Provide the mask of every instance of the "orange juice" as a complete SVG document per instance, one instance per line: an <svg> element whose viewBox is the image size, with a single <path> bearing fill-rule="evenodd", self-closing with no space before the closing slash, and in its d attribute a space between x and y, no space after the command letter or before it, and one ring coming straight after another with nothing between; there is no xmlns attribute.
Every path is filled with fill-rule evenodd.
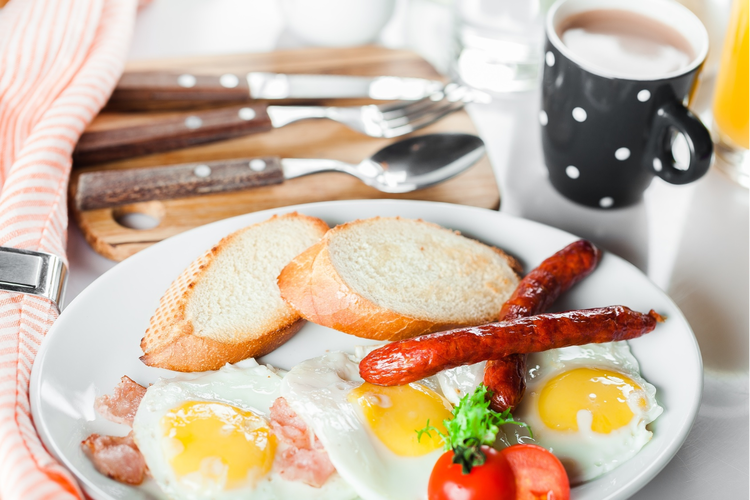
<svg viewBox="0 0 750 500"><path fill-rule="evenodd" d="M749 38L748 29L750 12L748 6L748 0L734 0L731 15L723 48L715 92L713 111L715 123L719 130L721 140L728 142L733 146L748 149L750 136L749 123L749 87L748 76L749 54L748 50Z"/></svg>

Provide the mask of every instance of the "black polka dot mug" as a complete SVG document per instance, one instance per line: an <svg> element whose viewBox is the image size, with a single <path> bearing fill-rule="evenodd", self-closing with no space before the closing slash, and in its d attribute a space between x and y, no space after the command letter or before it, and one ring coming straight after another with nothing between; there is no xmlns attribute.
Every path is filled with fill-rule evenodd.
<svg viewBox="0 0 750 500"><path fill-rule="evenodd" d="M637 204L655 175L673 184L685 184L696 180L707 172L714 151L709 131L686 106L708 51L708 34L699 19L682 5L669 0L561 0L552 6L546 18L546 41L542 90L542 110L539 115L545 161L551 183L564 196L583 205L607 209ZM604 65L594 63L582 53L571 50L573 32L560 33L563 25L591 10L615 9L609 15L618 15L624 23L645 16L677 31L689 45L683 66L648 75L630 60L618 67L619 61L606 60ZM685 137L690 156L687 166L678 164L672 154L672 144L677 132ZM598 37L585 42L601 56L607 57L608 38L596 47ZM570 48L563 39L569 40Z"/></svg>

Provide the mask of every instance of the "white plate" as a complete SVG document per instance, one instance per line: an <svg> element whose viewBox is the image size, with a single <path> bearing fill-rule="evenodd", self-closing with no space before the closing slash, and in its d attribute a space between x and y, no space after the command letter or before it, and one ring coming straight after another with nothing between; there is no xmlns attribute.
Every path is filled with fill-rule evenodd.
<svg viewBox="0 0 750 500"><path fill-rule="evenodd" d="M572 235L540 224L487 210L455 205L411 201L366 200L318 203L254 213L218 222L183 233L144 250L111 269L80 294L56 321L40 350L32 370L31 387L32 412L38 430L48 449L77 476L88 493L96 499L141 499L159 495L153 486L130 488L99 475L81 451L80 442L92 432L125 434L128 428L108 422L94 412L94 397L110 392L124 374L145 385L173 372L144 366L137 358L142 354L138 345L163 292L188 264L225 235L239 228L268 219L272 214L296 211L321 218L333 225L360 218L397 215L431 221L503 249L520 259L526 271L577 238ZM655 310L669 318L652 333L629 343L641 366L643 377L657 387L657 399L665 411L651 426L655 436L634 458L604 476L573 489L573 500L627 499L656 475L676 453L689 432L699 406L702 386L702 364L698 346L686 319L673 302L634 266L607 252L596 271L554 305L559 310L622 304L639 311ZM260 361L287 369L301 361L334 349L350 349L367 341L309 323L293 339Z"/></svg>

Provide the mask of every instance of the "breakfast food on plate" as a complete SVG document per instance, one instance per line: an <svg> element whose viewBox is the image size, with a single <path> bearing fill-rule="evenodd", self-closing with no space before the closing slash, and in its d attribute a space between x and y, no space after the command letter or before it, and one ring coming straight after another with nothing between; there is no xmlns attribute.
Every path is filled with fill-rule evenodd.
<svg viewBox="0 0 750 500"><path fill-rule="evenodd" d="M416 430L422 428L428 420L437 424L451 417L452 406L437 392L429 381L397 387L380 387L364 383L358 374L358 364L355 359L342 352L333 352L305 361L291 369L281 383L281 394L295 412L310 426L325 448L331 461L340 475L352 486L360 497L366 500L400 500L424 498L430 473L436 461L442 453L442 443L437 435L419 440Z"/></svg>
<svg viewBox="0 0 750 500"><path fill-rule="evenodd" d="M119 482L130 485L138 485L142 483L147 473L147 468L145 460L135 443L132 432L125 436L113 436L93 434L82 442L82 447L99 472Z"/></svg>
<svg viewBox="0 0 750 500"><path fill-rule="evenodd" d="M112 396L104 395L95 400L95 407L96 411L109 420L116 423L126 424L131 426L140 402L146 391L146 388L135 382L127 376L123 376L120 382L115 388Z"/></svg>
<svg viewBox="0 0 750 500"><path fill-rule="evenodd" d="M352 488L335 472L322 447L316 445L315 438L291 411L276 403L280 395L281 375L268 367L259 365L253 360L247 360L234 366L230 365L211 373L179 375L172 379L164 379L149 387L140 405L133 424L135 442L142 453L152 476L163 492L171 498L198 499L304 499L349 500L357 497Z"/></svg>
<svg viewBox="0 0 750 500"><path fill-rule="evenodd" d="M310 321L354 335L375 340L397 340L456 327L482 324L495 320L498 312L518 284L520 267L516 261L501 251L434 224L418 220L378 217L343 224L329 231L321 241L297 257L281 272L278 281L282 297Z"/></svg>
<svg viewBox="0 0 750 500"><path fill-rule="evenodd" d="M232 363L250 357L262 356L283 344L300 329L305 321L281 299L276 281L279 272L297 255L318 241L328 229L327 224L319 219L291 212L231 233L194 262L175 280L162 298L141 343L144 354L141 359L146 365L180 371L194 371L215 370L227 363Z"/></svg>
<svg viewBox="0 0 750 500"><path fill-rule="evenodd" d="M140 485L145 478L147 469L145 461L134 441L132 432L125 436L112 436L93 434L82 442L83 451L91 460L98 471L103 474L122 483L133 485ZM95 410L110 421L133 427L132 423L141 401L147 389L124 375L119 384L115 387L111 396L105 395L96 398L94 404Z"/></svg>
<svg viewBox="0 0 750 500"><path fill-rule="evenodd" d="M500 451L496 449L496 437L504 424L516 424L528 429L528 425L514 420L509 410L499 413L490 408L489 394L486 386L480 384L473 392L464 396L453 410L452 419L443 422L446 433L430 425L418 431L418 439L435 432L442 438L446 452L437 461L430 476L428 487L428 500L479 500L489 498L496 500L523 500L544 499L567 500L570 493L569 482L565 471L559 460L547 450L536 445L522 444L509 445Z"/></svg>
<svg viewBox="0 0 750 500"><path fill-rule="evenodd" d="M544 261L524 277L510 298L504 304L498 316L498 321L513 319L544 312L560 295L593 271L601 256L601 252L589 242L582 239L570 244ZM463 396L471 393L481 380L489 388L492 395L492 409L499 412L516 406L523 396L525 388L525 354L515 354L496 360L490 360L470 365L463 365L440 372L437 377L447 399L456 405Z"/></svg>
<svg viewBox="0 0 750 500"><path fill-rule="evenodd" d="M365 381L381 385L401 385L434 375L440 371L461 365L472 364L513 354L537 352L569 346L634 339L652 331L663 318L652 310L647 314L640 313L623 306L610 307L545 314L508 321L435 333L416 338L390 343L371 352L360 362L360 374Z"/></svg>
<svg viewBox="0 0 750 500"><path fill-rule="evenodd" d="M536 443L554 451L555 455L566 465L571 482L575 484L592 479L611 470L632 457L651 439L653 433L645 428L663 412L655 398L655 388L640 376L638 363L631 353L626 341L570 347L562 349L530 354L528 358L528 392L513 415L531 426Z"/></svg>
<svg viewBox="0 0 750 500"><path fill-rule="evenodd" d="M653 386L644 380L626 342L651 331L664 319L652 310L646 315L621 306L540 315L561 294L590 273L600 260L600 251L584 240L573 243L549 258L519 282L517 262L500 251L427 222L398 218L376 218L345 224L329 231L323 221L294 213L234 232L193 264L171 285L142 342L145 364L185 371L218 370L163 379L146 389L125 375L111 395L98 397L94 406L105 419L132 426L132 433L121 437L92 434L81 444L99 472L125 484L139 485L149 474L168 497L178 499L480 500L569 499L571 485L599 476L636 454L653 435L645 427L661 414ZM306 360L285 372L244 357L262 355L277 347L298 330L304 318L351 334L392 343L357 348L354 355L336 351Z"/></svg>
<svg viewBox="0 0 750 500"><path fill-rule="evenodd" d="M578 240L564 248L545 260L523 278L510 298L503 305L497 320L502 321L531 316L545 312L559 296L592 272L601 258L601 251L588 241ZM525 390L526 354L515 354L496 360L487 360L483 381L492 393L492 409L501 412L509 408L515 408L523 396Z"/></svg>

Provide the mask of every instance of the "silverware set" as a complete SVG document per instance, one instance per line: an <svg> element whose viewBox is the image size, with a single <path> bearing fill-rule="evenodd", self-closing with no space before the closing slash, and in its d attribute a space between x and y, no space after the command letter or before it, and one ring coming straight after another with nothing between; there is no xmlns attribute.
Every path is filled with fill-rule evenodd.
<svg viewBox="0 0 750 500"><path fill-rule="evenodd" d="M335 121L361 134L377 138L396 138L419 130L462 108L469 102L483 102L487 96L455 83L443 84L430 80L394 77L359 77L335 75L290 75L263 73L249 73L245 82L236 75L200 76L185 74L138 73L124 76L112 98L118 106L128 105L128 99L180 100L198 104L212 100L235 101L251 98L268 100L293 98L320 99L341 98L402 99L395 103L354 106L272 105L262 103L242 104L157 119L129 127L87 132L82 135L73 156L76 165L87 165L123 159L264 132L303 120L324 119ZM143 201L234 190L279 183L286 179L321 171L338 171L355 175L369 185L386 192L407 192L440 182L466 169L482 156L484 149L478 137L460 134L460 140L445 138L453 134L433 134L409 146L417 149L428 147L438 153L417 155L395 144L385 148L374 157L387 156L387 161L367 159L357 166L321 159L269 159L247 158L214 162L157 167L130 172L121 170L81 174L75 202L83 210ZM419 174L416 178L405 163L413 161ZM387 170L394 164L402 165L398 174ZM457 158L451 147L460 145Z"/></svg>

